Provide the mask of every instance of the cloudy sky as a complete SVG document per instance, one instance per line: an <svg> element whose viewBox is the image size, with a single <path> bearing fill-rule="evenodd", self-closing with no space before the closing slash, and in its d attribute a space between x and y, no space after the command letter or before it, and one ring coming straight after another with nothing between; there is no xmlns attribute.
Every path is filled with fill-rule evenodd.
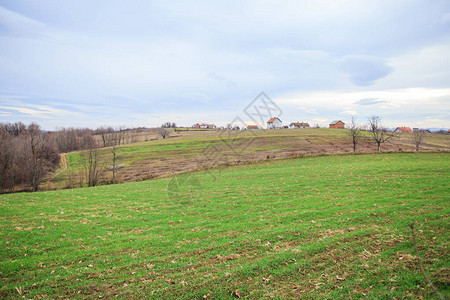
<svg viewBox="0 0 450 300"><path fill-rule="evenodd" d="M238 116L245 118L243 110L262 90L284 111L280 117L284 122L301 121L324 125L335 119L348 120L350 115L357 115L361 123L370 115L380 115L387 126L436 127L450 127L450 0L397 1L305 1L161 1L129 0L125 1L97 0L58 1L52 0L0 0L0 122L37 122L49 130L64 126L95 127L104 125L153 126L169 121L182 125L204 122L225 125Z"/></svg>

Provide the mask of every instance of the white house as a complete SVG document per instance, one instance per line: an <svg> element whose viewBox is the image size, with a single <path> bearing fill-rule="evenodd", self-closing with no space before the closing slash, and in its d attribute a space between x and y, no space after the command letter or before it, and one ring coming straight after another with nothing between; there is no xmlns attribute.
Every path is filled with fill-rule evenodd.
<svg viewBox="0 0 450 300"><path fill-rule="evenodd" d="M282 122L278 117L274 117L267 121L267 129L278 129L282 128Z"/></svg>

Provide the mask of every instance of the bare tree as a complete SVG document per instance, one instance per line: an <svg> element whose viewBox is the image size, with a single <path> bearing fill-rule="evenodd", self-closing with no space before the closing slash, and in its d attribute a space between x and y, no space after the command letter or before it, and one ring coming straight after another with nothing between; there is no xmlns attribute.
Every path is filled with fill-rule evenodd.
<svg viewBox="0 0 450 300"><path fill-rule="evenodd" d="M118 158L117 153L118 147L120 144L122 137L121 132L123 131L121 130L117 130L113 135L112 142L112 146L110 150L112 155L112 183L116 182L115 181L116 172L118 169L117 162Z"/></svg>
<svg viewBox="0 0 450 300"><path fill-rule="evenodd" d="M95 130L95 134L97 134L101 136L103 144L103 147L107 147L111 145L110 143L111 135L111 134L115 132L113 128L111 127L100 127Z"/></svg>
<svg viewBox="0 0 450 300"><path fill-rule="evenodd" d="M31 151L31 163L30 167L32 190L34 192L38 191L38 189L42 175L43 164L42 159L40 155L41 149L44 143L44 138L39 125L35 123L31 123L28 127L27 130L29 134L29 138Z"/></svg>
<svg viewBox="0 0 450 300"><path fill-rule="evenodd" d="M388 141L396 136L394 132L389 130L381 125L381 117L377 116L372 116L368 119L369 123L369 130L372 135L372 138L377 145L377 151L380 152L381 143L382 144Z"/></svg>
<svg viewBox="0 0 450 300"><path fill-rule="evenodd" d="M0 128L0 193L8 190L14 186L14 178L13 169L15 158L15 153L13 145L13 141L12 137L5 128Z"/></svg>
<svg viewBox="0 0 450 300"><path fill-rule="evenodd" d="M163 124L162 123L161 127L166 128L176 128L176 123L174 122L167 122Z"/></svg>
<svg viewBox="0 0 450 300"><path fill-rule="evenodd" d="M356 152L356 147L361 137L361 127L357 125L356 121L357 119L357 117L356 116L352 116L351 119L351 121L348 128L348 134L352 141L353 147L353 152Z"/></svg>
<svg viewBox="0 0 450 300"><path fill-rule="evenodd" d="M53 139L59 151L59 152L64 153L70 152L72 151L79 150L81 146L81 142L79 137L77 135L76 129L72 128L61 128L53 135Z"/></svg>
<svg viewBox="0 0 450 300"><path fill-rule="evenodd" d="M423 131L415 130L413 133L413 137L414 143L416 147L416 151L419 151L420 145L421 145L423 140L425 136L425 133Z"/></svg>
<svg viewBox="0 0 450 300"><path fill-rule="evenodd" d="M161 128L158 128L158 134L164 139L169 137L171 133L171 131L170 130L163 127L159 127Z"/></svg>
<svg viewBox="0 0 450 300"><path fill-rule="evenodd" d="M103 170L103 165L101 164L100 155L98 150L91 135L90 142L86 142L87 149L81 154L87 182L88 186L91 187L98 185L101 174ZM87 136L85 140L89 140Z"/></svg>
<svg viewBox="0 0 450 300"><path fill-rule="evenodd" d="M120 126L122 127L118 127L120 128L115 131L119 133L118 145L123 144L125 144L126 134L127 136L127 130L125 126Z"/></svg>
<svg viewBox="0 0 450 300"><path fill-rule="evenodd" d="M116 157L117 151L117 145L113 145L111 149L111 152L113 156L112 161L112 183L116 182L115 181L116 170L116 166L117 156Z"/></svg>
<svg viewBox="0 0 450 300"><path fill-rule="evenodd" d="M33 191L38 191L41 180L47 173L52 171L59 166L60 159L58 150L56 149L54 140L49 139L50 134L42 132L40 126L34 122L27 127L22 123L18 122L13 124L8 123L6 124L0 123L0 192L6 192L15 188L27 185L31 186Z"/></svg>
<svg viewBox="0 0 450 300"><path fill-rule="evenodd" d="M17 122L12 124L10 123L2 124L3 129L7 131L10 134L16 137L20 136L22 133L26 132L27 126L21 122Z"/></svg>

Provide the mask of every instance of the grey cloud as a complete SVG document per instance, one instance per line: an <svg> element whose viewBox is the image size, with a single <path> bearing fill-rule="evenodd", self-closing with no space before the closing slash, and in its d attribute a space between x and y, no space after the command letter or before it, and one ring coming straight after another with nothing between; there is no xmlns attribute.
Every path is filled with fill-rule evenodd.
<svg viewBox="0 0 450 300"><path fill-rule="evenodd" d="M393 68L388 65L385 60L377 57L362 55L350 55L344 57L339 64L340 69L345 72L354 84L358 86L370 86L377 80L387 76L393 71Z"/></svg>
<svg viewBox="0 0 450 300"><path fill-rule="evenodd" d="M22 0L3 0L0 9L0 91L29 97L38 105L49 99L74 105L93 105L95 109L79 108L85 124L92 122L105 122L102 116L110 115L109 120L146 118L150 111L159 117L177 105L187 114L200 113L225 122L223 113L211 115L212 107L225 111L239 110L262 89L275 99L280 95L311 91L365 91L360 86L372 86L373 90L421 87L448 87L448 42L450 2L417 1L414 6L401 1L367 1L357 6L337 1L318 1L307 4L301 1L279 3L271 0L263 4L259 1L230 2L178 1L176 5L167 1L141 2L129 5L103 0L94 1L80 0L73 2L42 0L37 2ZM373 104L386 104L379 99L362 99L372 97L388 98L371 94L357 96L348 100L359 105L357 111L383 109ZM336 116L342 109L332 111L312 110L303 113ZM52 124L63 122L81 123L80 116L75 120L65 120L56 116ZM8 106L0 97L0 105ZM389 80L382 79L389 75Z"/></svg>

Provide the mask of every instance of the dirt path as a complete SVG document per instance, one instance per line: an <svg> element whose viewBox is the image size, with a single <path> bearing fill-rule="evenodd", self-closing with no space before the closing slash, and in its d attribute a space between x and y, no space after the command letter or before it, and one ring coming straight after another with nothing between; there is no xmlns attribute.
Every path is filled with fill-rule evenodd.
<svg viewBox="0 0 450 300"><path fill-rule="evenodd" d="M48 180L52 180L58 176L58 175L67 170L68 166L67 160L66 153L62 153L61 155L60 153L60 162L61 168L55 173L51 174Z"/></svg>

